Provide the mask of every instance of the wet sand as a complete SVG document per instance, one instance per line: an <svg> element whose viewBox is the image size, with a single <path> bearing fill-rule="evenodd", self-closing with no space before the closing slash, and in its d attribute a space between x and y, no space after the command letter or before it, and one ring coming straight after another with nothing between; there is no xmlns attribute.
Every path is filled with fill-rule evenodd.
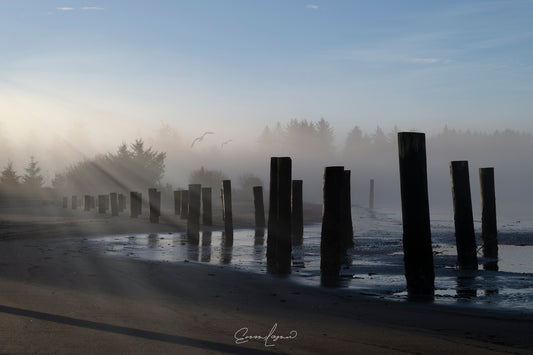
<svg viewBox="0 0 533 355"><path fill-rule="evenodd" d="M356 353L533 353L533 324L531 316L518 313L491 312L426 304L380 301L343 290L297 285L282 277L251 274L225 267L184 261L173 263L104 256L86 242L93 236L114 234L179 232L184 230L185 223L172 216L162 219L160 224L150 224L146 217L132 221L127 215L114 218L89 212L65 210L51 206L32 211L9 208L0 211L0 353L266 353L274 352L295 354ZM250 227L250 216L235 217L235 227ZM220 227L220 220L215 219L215 229Z"/></svg>

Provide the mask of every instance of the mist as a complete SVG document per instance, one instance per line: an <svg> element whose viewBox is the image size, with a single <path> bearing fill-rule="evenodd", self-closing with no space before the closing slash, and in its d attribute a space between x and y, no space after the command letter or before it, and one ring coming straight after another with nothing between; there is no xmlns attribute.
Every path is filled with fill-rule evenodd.
<svg viewBox="0 0 533 355"><path fill-rule="evenodd" d="M3 167L10 161L21 176L32 155L39 164L46 186L51 186L54 177L80 162L115 153L121 145L129 146L140 138L146 147L158 152L166 153L164 174L159 181L160 185L175 189L188 187L192 173L202 168L221 172L223 178L232 179L234 189L240 190L247 177L261 180L266 190L268 189L270 156L290 156L293 163L292 178L304 180L304 201L321 204L323 169L327 166L341 165L352 171L352 203L368 207L370 178L375 180L375 208L396 211L400 210L400 200L396 129L384 130L378 127L372 132L364 132L356 125L349 131L337 131L327 120L311 121L294 119L265 125L264 129L230 137L214 132L194 142L205 132L199 130L197 135L186 134L177 127L161 121L144 127L115 123L104 128L74 120L62 130L51 134L49 129L42 132L35 127L19 127L17 131L10 129L10 122L0 122L0 161ZM449 164L451 160L468 160L469 164L474 216L480 216L480 206L478 168L494 166L498 212L501 217L517 219L527 217L533 194L533 166L527 163L533 151L533 139L530 134L509 130L486 133L454 130L445 126L440 132L426 135L429 196L432 213L452 216L452 203ZM71 191L79 193L90 193L93 191ZM246 190L241 193L246 198Z"/></svg>

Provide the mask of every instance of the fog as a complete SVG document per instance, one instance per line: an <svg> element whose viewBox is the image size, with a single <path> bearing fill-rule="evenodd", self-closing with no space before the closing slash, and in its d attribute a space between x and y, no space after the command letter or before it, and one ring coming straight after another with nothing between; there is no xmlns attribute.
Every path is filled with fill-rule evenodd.
<svg viewBox="0 0 533 355"><path fill-rule="evenodd" d="M133 127L126 122L107 126L100 127L79 121L71 121L66 128L51 133L49 128L14 126L5 121L0 123L0 162L4 168L10 160L19 175L23 175L31 155L38 161L46 186L51 186L55 175L62 173L79 162L93 159L100 154L116 153L121 144L132 145L136 139L142 139L146 148L166 153L164 174L160 182L161 186L170 185L174 189L187 187L192 172L201 168L220 171L224 177L232 180L235 189L240 189L246 175L259 178L268 189L270 156L291 156L293 164L293 179L303 179L304 201L321 203L323 167L341 165L352 171L352 203L368 207L369 179L375 179L375 206L379 209L400 210L399 172L396 136L397 130L383 130L378 127L374 132L363 132L354 124L352 131L338 131L324 119L315 122L303 120L268 123L263 130L252 131L245 135L228 138L215 132L192 144L193 140L205 133L199 130L197 135L186 135L173 125L165 122L154 122L143 127ZM529 134L512 131L482 133L458 131L446 127L440 131L426 136L429 190L432 213L452 216L452 205L449 162L453 160L469 160L471 189L475 216L480 216L480 206L478 169L482 167L494 167L495 171L498 214L503 217L517 220L528 217L533 196L533 166L530 162L533 151L533 138ZM72 191L79 193L97 193L106 191Z"/></svg>

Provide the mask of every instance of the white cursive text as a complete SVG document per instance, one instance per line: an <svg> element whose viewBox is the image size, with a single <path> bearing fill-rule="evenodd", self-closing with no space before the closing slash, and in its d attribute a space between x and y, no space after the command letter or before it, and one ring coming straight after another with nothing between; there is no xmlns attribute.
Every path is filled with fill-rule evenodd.
<svg viewBox="0 0 533 355"><path fill-rule="evenodd" d="M241 328L235 332L234 336L236 344L242 344L246 343L251 340L258 340L264 343L265 347L272 347L276 344L272 344L280 340L286 340L295 339L297 336L297 330L291 330L288 334L284 336L275 334L275 329L276 331L278 323L275 323L268 334L269 335L264 336L258 335L248 335L248 328L245 327Z"/></svg>

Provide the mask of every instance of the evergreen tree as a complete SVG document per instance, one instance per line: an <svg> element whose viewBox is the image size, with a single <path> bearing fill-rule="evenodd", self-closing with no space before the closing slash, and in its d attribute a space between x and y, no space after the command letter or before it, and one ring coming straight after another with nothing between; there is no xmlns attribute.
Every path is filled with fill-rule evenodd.
<svg viewBox="0 0 533 355"><path fill-rule="evenodd" d="M145 149L143 140L138 139L131 146L131 161L135 170L141 172L145 181L149 182L153 185L159 185L164 174L165 168L166 153L154 151L152 148Z"/></svg>
<svg viewBox="0 0 533 355"><path fill-rule="evenodd" d="M9 160L7 165L1 173L0 178L0 183L5 186L8 187L14 187L19 185L19 177L13 167L13 162Z"/></svg>
<svg viewBox="0 0 533 355"><path fill-rule="evenodd" d="M24 186L31 189L40 189L43 184L43 178L40 174L41 169L40 168L37 161L31 155L29 165L25 168L26 174L22 178Z"/></svg>
<svg viewBox="0 0 533 355"><path fill-rule="evenodd" d="M368 139L365 137L362 131L359 127L360 126L354 126L354 128L348 133L345 144L345 151L348 151L356 149L360 147L367 142Z"/></svg>
<svg viewBox="0 0 533 355"><path fill-rule="evenodd" d="M60 190L64 188L65 186L66 180L65 175L60 173L56 173L52 181L52 187L56 190Z"/></svg>
<svg viewBox="0 0 533 355"><path fill-rule="evenodd" d="M316 123L316 128L317 136L319 140L321 149L324 153L328 154L332 154L334 152L334 148L333 144L334 140L334 133L333 129L328 121L322 118Z"/></svg>

